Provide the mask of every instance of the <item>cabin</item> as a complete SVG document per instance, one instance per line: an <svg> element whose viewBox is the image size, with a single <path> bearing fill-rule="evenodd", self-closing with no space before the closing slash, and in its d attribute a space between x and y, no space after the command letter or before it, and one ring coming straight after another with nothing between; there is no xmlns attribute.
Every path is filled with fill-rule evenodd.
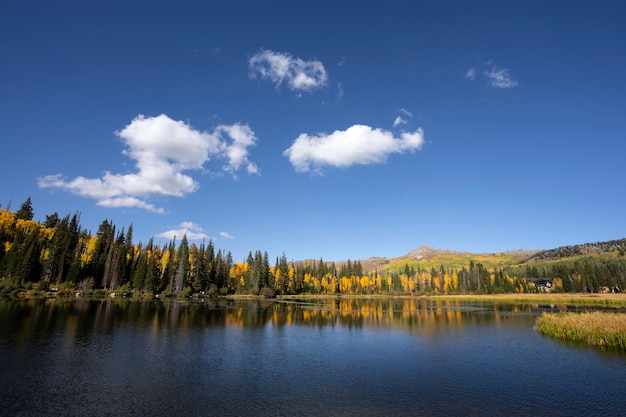
<svg viewBox="0 0 626 417"><path fill-rule="evenodd" d="M552 288L552 283L553 279L551 278L526 278L527 282L534 285L539 291L549 292Z"/></svg>

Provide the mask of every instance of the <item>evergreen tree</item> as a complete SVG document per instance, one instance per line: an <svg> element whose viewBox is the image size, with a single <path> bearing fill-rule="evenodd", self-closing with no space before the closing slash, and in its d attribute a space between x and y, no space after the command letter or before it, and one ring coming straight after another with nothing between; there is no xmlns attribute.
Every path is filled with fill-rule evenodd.
<svg viewBox="0 0 626 417"><path fill-rule="evenodd" d="M210 240L207 247L205 251L205 255L207 272L207 288L214 286L219 289L221 287L217 280L217 268L216 257L214 247L212 240Z"/></svg>
<svg viewBox="0 0 626 417"><path fill-rule="evenodd" d="M195 269L196 273L193 282L193 288L195 292L206 291L208 284L208 268L206 254L206 250L204 241L203 241L194 257L194 261L196 262Z"/></svg>
<svg viewBox="0 0 626 417"><path fill-rule="evenodd" d="M179 294L183 290L185 283L186 277L188 276L189 268L189 250L188 241L185 233L182 239L177 252L177 258L178 266L175 274L174 279L173 294Z"/></svg>
<svg viewBox="0 0 626 417"><path fill-rule="evenodd" d="M115 226L111 223L105 220L100 225L96 235L97 239L93 254L87 266L87 276L94 278L94 288L103 288L105 266L109 260L110 251L113 244L115 233Z"/></svg>
<svg viewBox="0 0 626 417"><path fill-rule="evenodd" d="M277 275L276 290L281 294L287 294L289 287L289 264L288 266L286 255L283 253L280 258L276 261L275 271L278 271Z"/></svg>
<svg viewBox="0 0 626 417"><path fill-rule="evenodd" d="M141 243L138 243L136 250L137 254L134 263L131 280L132 288L137 291L141 291L145 290L144 285L146 278L148 266L147 251L143 249Z"/></svg>
<svg viewBox="0 0 626 417"><path fill-rule="evenodd" d="M19 210L15 213L16 219L31 220L33 219L34 215L34 213L30 197L28 197L26 201L22 204Z"/></svg>
<svg viewBox="0 0 626 417"><path fill-rule="evenodd" d="M79 215L75 214L70 221L69 215L67 215L61 220L56 223L53 236L48 249L48 256L45 264L43 268L42 278L44 283L57 285L67 280L67 274L70 267L77 255L76 250L80 237Z"/></svg>
<svg viewBox="0 0 626 417"><path fill-rule="evenodd" d="M46 219L44 225L45 227L50 228L54 228L60 220L59 216L57 212L54 212L54 213L50 215L46 215Z"/></svg>
<svg viewBox="0 0 626 417"><path fill-rule="evenodd" d="M261 274L261 288L269 288L274 289L274 278L270 272L269 260L269 256L266 250L263 254Z"/></svg>
<svg viewBox="0 0 626 417"><path fill-rule="evenodd" d="M153 239L151 238L146 248L147 268L143 286L144 290L154 293L160 292L159 284L161 275L159 268L161 252L158 247L154 246Z"/></svg>

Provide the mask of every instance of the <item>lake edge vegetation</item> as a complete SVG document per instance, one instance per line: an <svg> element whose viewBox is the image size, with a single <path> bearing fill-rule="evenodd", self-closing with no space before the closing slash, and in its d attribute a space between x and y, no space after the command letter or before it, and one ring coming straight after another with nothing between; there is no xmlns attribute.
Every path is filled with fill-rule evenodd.
<svg viewBox="0 0 626 417"><path fill-rule="evenodd" d="M270 298L289 295L400 295L420 296L541 293L547 289L536 286L536 278L551 280L550 293L582 293L621 292L626 286L626 239L541 251L526 260L504 254L460 256L453 254L425 259L414 258L396 259L383 266L366 269L360 261L326 262L322 260L288 261L284 253L271 264L267 252L251 251L245 259L235 261L230 253L215 248L212 242L190 243L185 235L160 246L151 239L146 243L133 243L132 225L120 230L110 221L103 221L95 234L81 228L79 213L62 217L55 213L46 216L45 222L35 222L30 198L16 212L0 208L0 293L34 296L53 292L60 295L88 295L93 296L119 294L135 297L173 297L244 295Z"/></svg>
<svg viewBox="0 0 626 417"><path fill-rule="evenodd" d="M596 312L585 312L581 313L563 312L555 314L551 313L544 313L535 320L535 329L541 334L563 340L591 345L611 349L615 349L626 350L626 314L622 313L606 312L594 311Z"/></svg>

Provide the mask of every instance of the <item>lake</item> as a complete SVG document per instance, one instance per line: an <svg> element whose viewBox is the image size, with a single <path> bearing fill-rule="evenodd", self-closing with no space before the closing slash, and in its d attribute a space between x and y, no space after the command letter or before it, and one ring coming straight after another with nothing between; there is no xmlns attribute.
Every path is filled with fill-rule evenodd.
<svg viewBox="0 0 626 417"><path fill-rule="evenodd" d="M399 298L296 300L291 301L225 300L216 301L46 300L11 300L0 297L0 414L8 416L481 416L617 416L626 414L626 354L566 343L541 336L532 329L535 318L542 310L589 309L582 307Z"/></svg>

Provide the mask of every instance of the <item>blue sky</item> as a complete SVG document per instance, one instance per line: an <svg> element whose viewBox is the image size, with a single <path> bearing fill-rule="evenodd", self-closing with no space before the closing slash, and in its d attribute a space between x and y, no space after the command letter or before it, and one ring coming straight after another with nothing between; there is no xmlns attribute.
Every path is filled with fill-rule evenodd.
<svg viewBox="0 0 626 417"><path fill-rule="evenodd" d="M72 2L25 1L5 3L0 14L0 133L2 148L0 205L14 209L31 196L37 221L54 212L64 215L80 212L82 226L94 234L102 220L111 220L119 229L133 225L135 243L186 237L195 242L212 239L216 247L231 251L236 260L244 260L249 251L267 251L271 258L340 260L401 256L422 245L470 252L497 252L519 249L542 249L625 237L626 77L626 7L621 1L484 1L350 1Z"/></svg>

